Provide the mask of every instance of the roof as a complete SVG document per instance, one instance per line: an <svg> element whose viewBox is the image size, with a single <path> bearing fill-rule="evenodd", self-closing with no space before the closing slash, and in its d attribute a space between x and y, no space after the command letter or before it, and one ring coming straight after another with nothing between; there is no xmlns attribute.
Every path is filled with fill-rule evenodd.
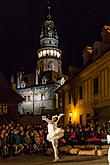
<svg viewBox="0 0 110 165"><path fill-rule="evenodd" d="M7 81L4 76L3 72L0 70L0 87L9 87L9 85Z"/></svg>
<svg viewBox="0 0 110 165"><path fill-rule="evenodd" d="M53 83L60 84L58 80L62 80L61 79L63 76L66 80L67 82L68 76L65 75L61 73L58 73L54 71L50 70L51 71L44 71L41 75L39 79L40 84L42 81L43 76L45 76L48 81L47 80L47 84Z"/></svg>
<svg viewBox="0 0 110 165"><path fill-rule="evenodd" d="M25 99L22 97L16 92L10 88L8 87L0 87L0 103L19 103L23 101Z"/></svg>
<svg viewBox="0 0 110 165"><path fill-rule="evenodd" d="M5 78L5 77L2 71L0 69L0 103L16 103L17 104L24 100L23 97L21 97L18 93L13 90L12 90L7 81Z"/></svg>
<svg viewBox="0 0 110 165"><path fill-rule="evenodd" d="M102 57L105 55L110 55L105 53L109 53L110 51L110 50L107 51L102 54L103 55L97 56L99 57L94 60L91 60L87 63L81 68L80 69L76 74L65 82L64 85L61 86L54 92L58 93L56 92L60 91L68 84L77 76L85 69L89 67L91 64L95 63L95 61L97 61Z"/></svg>

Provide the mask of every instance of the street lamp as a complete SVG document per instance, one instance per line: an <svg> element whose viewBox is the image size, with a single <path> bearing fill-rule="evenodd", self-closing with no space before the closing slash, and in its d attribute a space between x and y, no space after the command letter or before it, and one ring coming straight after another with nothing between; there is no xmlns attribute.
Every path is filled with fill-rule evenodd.
<svg viewBox="0 0 110 165"><path fill-rule="evenodd" d="M72 112L70 112L70 118L72 116Z"/></svg>
<svg viewBox="0 0 110 165"><path fill-rule="evenodd" d="M34 93L35 89L33 88L32 87L33 97L33 116L34 114Z"/></svg>

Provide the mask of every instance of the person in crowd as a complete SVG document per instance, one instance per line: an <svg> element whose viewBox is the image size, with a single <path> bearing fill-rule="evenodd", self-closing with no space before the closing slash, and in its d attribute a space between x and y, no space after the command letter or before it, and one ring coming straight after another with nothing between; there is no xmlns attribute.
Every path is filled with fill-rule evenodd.
<svg viewBox="0 0 110 165"><path fill-rule="evenodd" d="M22 140L18 130L16 129L14 130L13 141L14 142L13 145L15 153L15 155L17 155L21 153L22 150L23 152L24 147L22 143Z"/></svg>
<svg viewBox="0 0 110 165"><path fill-rule="evenodd" d="M33 146L34 152L39 152L41 149L40 137L37 131L34 132L33 141Z"/></svg>
<svg viewBox="0 0 110 165"><path fill-rule="evenodd" d="M41 147L41 151L43 151L43 152L47 150L47 145L46 144L45 137L42 130L39 130L39 135Z"/></svg>
<svg viewBox="0 0 110 165"><path fill-rule="evenodd" d="M69 143L72 147L74 144L76 144L77 141L76 136L76 132L74 128L71 128L70 130Z"/></svg>
<svg viewBox="0 0 110 165"><path fill-rule="evenodd" d="M24 141L28 147L29 149L29 153L32 153L32 142L31 138L29 134L29 130L28 129L25 133L24 137Z"/></svg>
<svg viewBox="0 0 110 165"><path fill-rule="evenodd" d="M70 133L70 128L68 127L69 126L65 127L64 131L65 129L64 134L64 140L65 140L67 145L69 145L69 141Z"/></svg>
<svg viewBox="0 0 110 165"><path fill-rule="evenodd" d="M23 130L19 133L20 135L21 139L21 143L24 147L23 152L24 154L29 148L28 144L25 143L25 139L24 138L25 132Z"/></svg>
<svg viewBox="0 0 110 165"><path fill-rule="evenodd" d="M82 128L79 128L77 131L76 135L77 137L76 136L77 142L77 144L81 145L84 144L84 133Z"/></svg>
<svg viewBox="0 0 110 165"><path fill-rule="evenodd" d="M5 132L6 134L5 130L3 130L0 135L0 151L1 157L6 157L8 154L8 146L6 142L6 137Z"/></svg>

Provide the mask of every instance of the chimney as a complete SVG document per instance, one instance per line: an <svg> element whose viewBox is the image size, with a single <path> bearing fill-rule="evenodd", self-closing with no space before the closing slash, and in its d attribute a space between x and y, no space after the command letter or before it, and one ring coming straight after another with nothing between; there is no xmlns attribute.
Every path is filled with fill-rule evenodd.
<svg viewBox="0 0 110 165"><path fill-rule="evenodd" d="M12 73L11 77L11 81L10 79L11 83L11 87L15 92L16 90L16 83L14 81L14 75Z"/></svg>
<svg viewBox="0 0 110 165"><path fill-rule="evenodd" d="M102 41L107 44L110 44L110 26L104 25L104 28L103 26L101 34L102 38Z"/></svg>
<svg viewBox="0 0 110 165"><path fill-rule="evenodd" d="M93 52L93 48L91 46L87 46L83 51L83 55L82 53L83 59L83 65L87 64L91 59L92 57Z"/></svg>
<svg viewBox="0 0 110 165"><path fill-rule="evenodd" d="M80 71L81 68L76 67L72 66L69 66L69 70L68 68L69 74L69 79L70 79L76 74Z"/></svg>

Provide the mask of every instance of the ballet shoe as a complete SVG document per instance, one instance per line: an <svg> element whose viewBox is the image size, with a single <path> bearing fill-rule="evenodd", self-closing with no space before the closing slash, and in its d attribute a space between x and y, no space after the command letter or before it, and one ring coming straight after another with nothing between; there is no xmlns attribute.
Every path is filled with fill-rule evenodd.
<svg viewBox="0 0 110 165"><path fill-rule="evenodd" d="M54 162L57 162L59 159L59 157L58 157L54 159Z"/></svg>

